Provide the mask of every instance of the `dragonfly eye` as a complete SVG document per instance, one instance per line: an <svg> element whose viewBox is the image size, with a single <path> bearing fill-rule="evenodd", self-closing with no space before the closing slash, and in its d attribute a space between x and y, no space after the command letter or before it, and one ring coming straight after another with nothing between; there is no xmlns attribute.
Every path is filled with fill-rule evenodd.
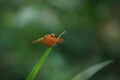
<svg viewBox="0 0 120 80"><path fill-rule="evenodd" d="M55 34L53 33L50 34L55 37Z"/></svg>

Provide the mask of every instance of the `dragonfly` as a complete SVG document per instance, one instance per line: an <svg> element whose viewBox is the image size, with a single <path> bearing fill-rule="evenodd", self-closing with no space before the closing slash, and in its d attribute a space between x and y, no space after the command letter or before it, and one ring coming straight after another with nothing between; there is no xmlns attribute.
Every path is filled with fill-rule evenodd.
<svg viewBox="0 0 120 80"><path fill-rule="evenodd" d="M51 33L53 34L47 34L41 38L34 40L28 44L32 45L30 44L35 44L39 42L42 42L44 46L50 47L54 47L53 46L57 44L55 43L59 43L63 42L63 39L62 38L58 38L54 35L56 34Z"/></svg>

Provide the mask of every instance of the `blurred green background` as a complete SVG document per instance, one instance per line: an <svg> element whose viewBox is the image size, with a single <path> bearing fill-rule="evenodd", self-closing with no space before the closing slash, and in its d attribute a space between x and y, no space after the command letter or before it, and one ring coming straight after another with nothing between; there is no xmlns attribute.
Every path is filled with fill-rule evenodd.
<svg viewBox="0 0 120 80"><path fill-rule="evenodd" d="M74 76L88 68L98 63L106 61L112 59L116 61L99 71L88 80L120 80L120 23L120 0L0 0L0 80L25 80L28 74L41 56L47 48L40 43L32 45L28 45L29 42L44 36L46 34L50 33L54 33L58 36L61 32L66 31L66 34L63 36L64 42L56 45L45 62L35 80L71 80Z"/></svg>

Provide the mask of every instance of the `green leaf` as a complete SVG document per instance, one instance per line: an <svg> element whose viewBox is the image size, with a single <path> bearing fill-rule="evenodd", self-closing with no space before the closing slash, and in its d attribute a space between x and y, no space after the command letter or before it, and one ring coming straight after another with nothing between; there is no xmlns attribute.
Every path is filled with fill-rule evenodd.
<svg viewBox="0 0 120 80"><path fill-rule="evenodd" d="M28 80L34 80L35 77L40 69L42 65L45 61L50 52L51 52L52 48L48 48L46 51L39 60L32 70L29 74L27 78L25 79Z"/></svg>
<svg viewBox="0 0 120 80"><path fill-rule="evenodd" d="M95 65L87 69L82 72L81 72L75 76L72 80L87 80L97 72L109 64L113 62L113 60L107 60L109 61L105 61L101 63Z"/></svg>

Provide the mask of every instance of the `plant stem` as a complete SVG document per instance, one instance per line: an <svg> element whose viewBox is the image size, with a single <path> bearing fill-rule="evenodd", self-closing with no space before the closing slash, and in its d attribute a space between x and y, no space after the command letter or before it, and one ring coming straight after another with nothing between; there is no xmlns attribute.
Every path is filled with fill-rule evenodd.
<svg viewBox="0 0 120 80"><path fill-rule="evenodd" d="M43 64L51 51L53 47L49 47L51 48L48 48L44 54L43 54L34 67L27 77L26 80L34 80L35 77ZM58 37L59 39L65 32L65 31L61 33Z"/></svg>
<svg viewBox="0 0 120 80"><path fill-rule="evenodd" d="M42 65L45 61L50 52L51 52L52 48L53 47L49 48L46 50L46 51L38 61L37 63L29 74L27 78L25 79L28 80L34 80L34 79Z"/></svg>

